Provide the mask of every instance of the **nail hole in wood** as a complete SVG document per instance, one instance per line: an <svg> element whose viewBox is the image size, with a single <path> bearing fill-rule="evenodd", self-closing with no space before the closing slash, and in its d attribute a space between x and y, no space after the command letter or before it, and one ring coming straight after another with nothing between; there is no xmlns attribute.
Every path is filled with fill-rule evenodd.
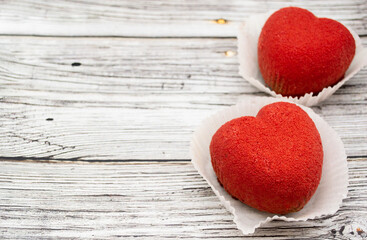
<svg viewBox="0 0 367 240"><path fill-rule="evenodd" d="M76 67L77 66L81 66L81 63L79 62L73 62L71 65L71 66Z"/></svg>

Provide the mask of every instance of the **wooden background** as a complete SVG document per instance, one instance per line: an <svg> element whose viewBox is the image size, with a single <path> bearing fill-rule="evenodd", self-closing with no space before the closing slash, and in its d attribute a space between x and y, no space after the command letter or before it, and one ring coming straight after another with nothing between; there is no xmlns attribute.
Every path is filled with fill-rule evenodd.
<svg viewBox="0 0 367 240"><path fill-rule="evenodd" d="M305 222L292 222L274 221L263 226L250 236L243 236L232 221L232 217L190 163L189 146L192 133L204 118L224 107L235 104L240 98L250 95L265 96L239 76L236 52L236 32L238 24L250 15L291 5L307 8L319 16L333 18L353 28L367 47L367 0L333 1L312 1L200 0L180 1L82 0L68 1L0 0L0 239L69 239L82 238L113 239L117 238L178 239L221 239L225 238L282 239L311 238L328 239L366 239L367 222L367 68L361 71L330 98L314 108L340 135L347 151L349 172L349 192L340 209L335 215Z"/></svg>

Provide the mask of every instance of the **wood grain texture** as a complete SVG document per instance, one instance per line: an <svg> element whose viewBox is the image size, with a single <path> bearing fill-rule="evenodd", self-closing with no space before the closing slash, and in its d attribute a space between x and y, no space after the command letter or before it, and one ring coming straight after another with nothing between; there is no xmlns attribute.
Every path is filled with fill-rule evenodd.
<svg viewBox="0 0 367 240"><path fill-rule="evenodd" d="M336 1L328 0L303 1L251 0L184 0L155 1L141 0L72 0L50 1L18 0L14 1L0 0L0 111L0 239L114 239L118 238L129 239L244 239L232 220L232 215L226 211L210 188L189 162L189 144L193 131L205 117L248 96L267 96L251 86L239 76L237 58L225 52L236 53L236 33L238 24L251 15L291 5L307 8L319 16L333 18L352 28L360 35L367 35L367 0ZM367 108L367 69L365 68L328 100L314 108L341 136L349 156L349 193L337 214L306 222L291 222L275 221L267 224L248 237L254 239L366 239L367 225ZM40 35L49 37L30 37L13 35ZM217 19L223 19L219 25ZM363 41L367 46L367 37Z"/></svg>
<svg viewBox="0 0 367 240"><path fill-rule="evenodd" d="M139 238L160 239L202 239L244 238L232 221L232 216L221 204L210 188L189 162L150 164L119 164L115 165L101 164L54 164L18 162L1 162L0 175L0 239L65 239L86 238L109 239L120 237L127 239ZM291 222L275 221L267 224L258 229L248 238L259 239L297 239L302 238L325 239L346 239L366 237L357 233L356 228L367 230L366 214L367 186L367 158L349 160L350 179L349 193L337 214L305 222Z"/></svg>
<svg viewBox="0 0 367 240"><path fill-rule="evenodd" d="M92 0L81 0L73 1L65 0L52 2L45 0L38 1L32 0L17 0L13 1L1 0L0 34L63 36L143 36L147 37L166 36L172 37L211 36L223 37L228 36L236 36L238 23L245 20L248 16L288 6L297 6L309 9L318 16L333 18L353 28L360 34L367 34L366 20L367 16L367 0L327 0L305 1L249 0L245 1L239 0L188 0L184 1L178 0L157 1L151 0L141 0L137 1L125 0L110 0L106 1ZM225 19L227 24L217 24L215 19Z"/></svg>
<svg viewBox="0 0 367 240"><path fill-rule="evenodd" d="M52 38L22 37L0 37L2 49L0 60L0 115L1 125L0 156L5 157L47 158L89 160L180 159L189 159L189 145L192 133L204 118L226 106L234 104L244 97L251 95L267 96L250 85L238 75L237 57L228 57L224 54L226 50L236 51L236 39L147 39L125 38ZM326 101L314 108L341 136L349 156L367 156L367 114L366 83L367 70L364 69ZM81 66L71 66L75 62L79 62ZM366 43L367 38L362 39Z"/></svg>

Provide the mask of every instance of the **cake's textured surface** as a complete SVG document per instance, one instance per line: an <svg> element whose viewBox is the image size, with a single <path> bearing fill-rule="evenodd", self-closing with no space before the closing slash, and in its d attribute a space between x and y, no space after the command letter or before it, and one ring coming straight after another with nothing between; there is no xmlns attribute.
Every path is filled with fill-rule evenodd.
<svg viewBox="0 0 367 240"><path fill-rule="evenodd" d="M318 130L310 117L299 107L294 104L282 102L277 102L263 107L258 113L256 117L242 117L229 121L219 128L213 137L210 146L210 152L212 164L219 181L229 194L246 204L259 210L279 214L284 214L302 209L315 192L320 181L323 161L323 152L321 140Z"/></svg>
<svg viewBox="0 0 367 240"><path fill-rule="evenodd" d="M325 18L318 18L307 10L295 7L287 7L277 11L270 16L263 27L258 42L258 60L260 71L266 84L274 91L285 96L301 96L309 92L318 93L325 87L332 86L342 79L354 56L355 52L355 42L353 37L347 28L340 23L334 20Z"/></svg>

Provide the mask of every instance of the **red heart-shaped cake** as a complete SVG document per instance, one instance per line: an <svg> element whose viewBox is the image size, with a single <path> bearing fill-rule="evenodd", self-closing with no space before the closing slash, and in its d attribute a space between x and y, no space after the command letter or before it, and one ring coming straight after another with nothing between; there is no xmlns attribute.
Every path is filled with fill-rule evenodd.
<svg viewBox="0 0 367 240"><path fill-rule="evenodd" d="M294 104L283 102L279 102L267 105L260 110L256 117L247 116L234 119L221 126L214 135L210 144L211 161L218 180L230 195L248 205L262 211L279 214L283 214L298 211L308 202L316 190L321 178L323 159L323 150L320 135L314 123L307 113Z"/></svg>
<svg viewBox="0 0 367 240"><path fill-rule="evenodd" d="M266 84L274 91L285 96L301 96L307 93L318 93L324 88L335 84L343 78L345 73L352 61L355 53L355 41L349 30L340 23L334 20L325 18L318 18L307 10L295 7L287 7L277 11L270 16L263 27L258 42L258 60L260 71Z"/></svg>

